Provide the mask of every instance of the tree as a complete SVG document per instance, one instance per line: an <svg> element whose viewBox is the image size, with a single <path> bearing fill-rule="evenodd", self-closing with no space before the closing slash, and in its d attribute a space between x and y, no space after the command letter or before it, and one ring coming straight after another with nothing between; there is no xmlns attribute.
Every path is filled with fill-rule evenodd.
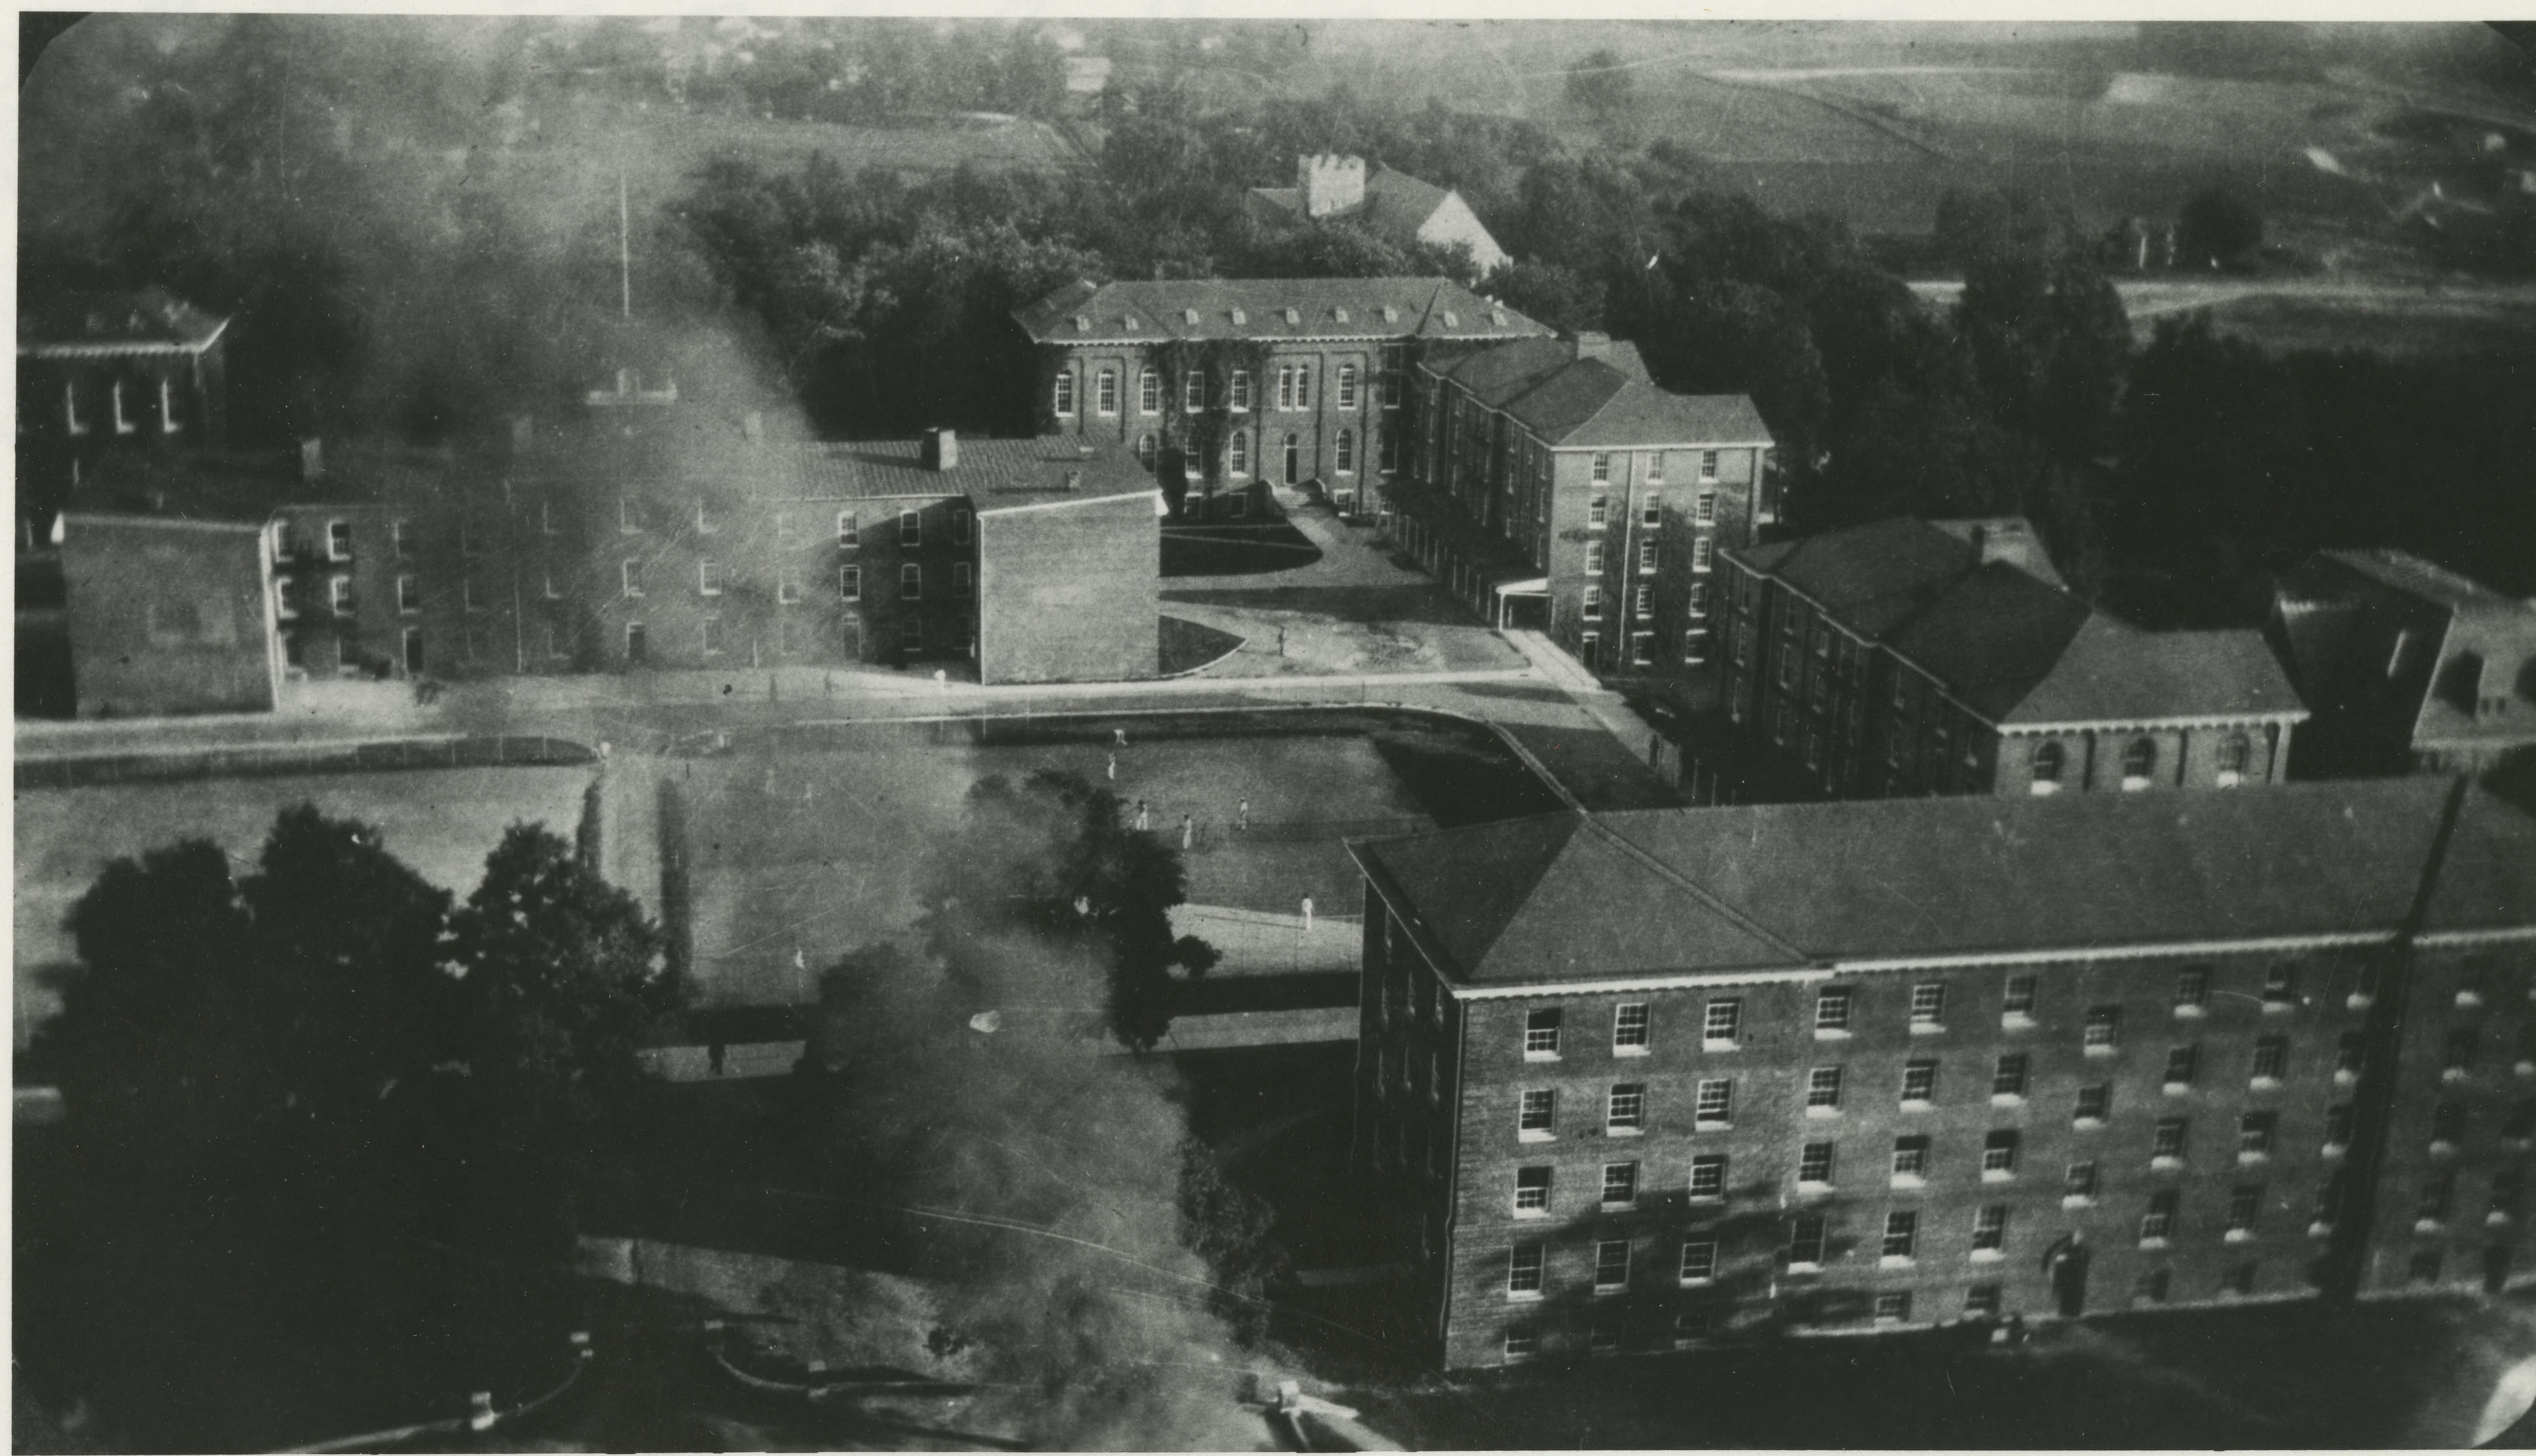
<svg viewBox="0 0 2536 1456"><path fill-rule="evenodd" d="M959 973L980 974L967 960L989 938L1022 933L1059 952L1097 952L1107 965L1107 1024L1123 1045L1148 1050L1169 1028L1171 970L1174 965L1198 976L1214 963L1212 948L1194 937L1173 938L1168 912L1185 899L1185 873L1178 852L1153 834L1125 827L1116 796L1070 773L1043 769L1019 783L997 776L973 787L962 828L932 858L923 895L929 943Z"/></svg>
<svg viewBox="0 0 2536 1456"><path fill-rule="evenodd" d="M1568 68L1564 84L1566 99L1590 112L1599 120L1608 121L1624 109L1631 99L1632 80L1624 62L1616 52L1607 48L1596 50Z"/></svg>
<svg viewBox="0 0 2536 1456"><path fill-rule="evenodd" d="M1562 331L1599 330L1606 328L1606 289L1601 283L1564 264L1526 261L1503 266L1484 280L1486 288L1508 306L1544 324Z"/></svg>
<svg viewBox="0 0 2536 1456"><path fill-rule="evenodd" d="M2006 258L2040 260L2052 251L2055 229L2051 218L2037 199L2020 189L1948 189L1939 199L1933 237L1940 254L1953 265L1968 270L1983 262Z"/></svg>
<svg viewBox="0 0 2536 1456"><path fill-rule="evenodd" d="M2236 270L2251 266L2264 239L2264 222L2260 213L2238 193L2214 186L2194 193L2186 203L2179 217L2177 240L2178 260L2213 269Z"/></svg>

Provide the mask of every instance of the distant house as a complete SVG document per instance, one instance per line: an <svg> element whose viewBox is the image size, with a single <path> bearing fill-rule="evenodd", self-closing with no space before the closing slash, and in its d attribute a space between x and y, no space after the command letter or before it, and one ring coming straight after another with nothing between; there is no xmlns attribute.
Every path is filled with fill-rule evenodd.
<svg viewBox="0 0 2536 1456"><path fill-rule="evenodd" d="M17 480L20 549L38 548L48 540L56 514L85 470L110 451L217 446L225 436L224 338L230 320L205 312L160 287L124 292L57 294L22 302L19 318Z"/></svg>
<svg viewBox="0 0 2536 1456"><path fill-rule="evenodd" d="M2283 577L2277 589L2271 630L2315 716L2294 766L2302 777L2480 770L2536 747L2536 602L2510 598L2400 550L2324 550Z"/></svg>
<svg viewBox="0 0 2536 1456"><path fill-rule="evenodd" d="M1251 188L1247 204L1253 217L1268 222L1348 221L1400 244L1466 245L1482 278L1511 261L1458 193L1352 156L1320 155L1299 158L1295 188Z"/></svg>
<svg viewBox="0 0 2536 1456"><path fill-rule="evenodd" d="M2251 630L2147 633L2098 613L2058 585L2023 520L1953 524L1896 518L1837 532L1724 550L1718 602L1728 713L1830 797L1958 794L2047 795L2061 792L2220 790L2280 783L2294 728L2310 715L2261 635Z"/></svg>

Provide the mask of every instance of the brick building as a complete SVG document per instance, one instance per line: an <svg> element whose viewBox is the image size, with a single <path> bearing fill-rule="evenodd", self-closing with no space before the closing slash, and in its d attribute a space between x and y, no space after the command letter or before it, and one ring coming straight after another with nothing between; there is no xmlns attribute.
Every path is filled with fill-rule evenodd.
<svg viewBox="0 0 2536 1456"><path fill-rule="evenodd" d="M1512 261L1458 193L1354 156L1320 155L1298 158L1295 188L1251 188L1245 204L1250 217L1270 225L1332 222L1349 222L1398 244L1467 248L1476 277L1484 278Z"/></svg>
<svg viewBox="0 0 2536 1456"><path fill-rule="evenodd" d="M1014 315L1038 350L1042 429L1055 433L1115 443L1175 484L1184 475L1194 499L1181 506L1190 515L1263 514L1269 485L1317 486L1344 510L1374 509L1400 466L1409 370L1420 361L1449 357L1501 341L1548 336L1549 329L1440 278L1388 279L1199 280L1072 285Z"/></svg>
<svg viewBox="0 0 2536 1456"><path fill-rule="evenodd" d="M65 613L78 713L93 718L271 711L278 702L283 665L267 584L271 580L273 537L262 520L227 520L211 513L127 516L83 513L75 507L60 514L63 577L72 608Z"/></svg>
<svg viewBox="0 0 2536 1456"><path fill-rule="evenodd" d="M1499 625L1541 630L1589 668L1615 674L1683 669L1709 660L1715 553L1749 541L1776 517L1769 432L1745 396L1681 397L1654 386L1634 346L1585 333L1572 339L1538 339L1418 365L1410 471L1391 495L1398 538L1449 589Z"/></svg>
<svg viewBox="0 0 2536 1456"><path fill-rule="evenodd" d="M49 542L53 519L86 471L106 453L221 445L225 435L225 336L229 320L206 313L159 287L128 292L57 295L23 304L19 315L17 480L19 549L38 549Z"/></svg>
<svg viewBox="0 0 2536 1456"><path fill-rule="evenodd" d="M2302 732L2293 769L2302 777L2481 770L2536 747L2536 602L2512 599L2400 550L2325 550L2283 577L2276 591L2271 634L2315 717Z"/></svg>
<svg viewBox="0 0 2536 1456"><path fill-rule="evenodd" d="M1725 652L1723 690L1730 717L1827 796L1940 793L2020 794L2275 784L2284 778L2292 731L2308 713L2260 634L2252 631L2140 632L2094 611L2060 587L2024 521L1930 523L1900 518L1804 538L1725 548L1716 606Z"/></svg>
<svg viewBox="0 0 2536 1456"><path fill-rule="evenodd" d="M1925 1325L1964 1317L2083 1313L2161 1305L2519 1283L2530 1141L2536 1122L2536 821L2462 784L2420 778L2292 786L2253 794L1900 800L1554 816L1353 846L1367 881L1356 1143L1372 1201L1413 1266L1434 1352L1446 1366L1670 1349L1744 1332Z"/></svg>

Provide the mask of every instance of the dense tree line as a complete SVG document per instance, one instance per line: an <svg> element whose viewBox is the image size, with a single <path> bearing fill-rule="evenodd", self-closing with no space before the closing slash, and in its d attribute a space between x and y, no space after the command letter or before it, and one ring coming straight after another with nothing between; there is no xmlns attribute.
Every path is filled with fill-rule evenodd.
<svg viewBox="0 0 2536 1456"><path fill-rule="evenodd" d="M356 1371L452 1390L479 1377L486 1333L538 1325L537 1290L568 1269L578 1191L593 1171L623 1152L647 1097L637 1048L682 999L659 934L637 907L541 827L514 826L487 859L482 883L462 903L414 875L368 826L288 809L242 875L218 846L195 840L109 864L71 913L79 962L28 1060L61 1091L67 1120L50 1138L36 1197L20 1197L21 1235L43 1250L19 1308L44 1336L28 1356L42 1387L92 1399L124 1447L204 1449L278 1437L274 1409L251 1409L276 1370Z"/></svg>

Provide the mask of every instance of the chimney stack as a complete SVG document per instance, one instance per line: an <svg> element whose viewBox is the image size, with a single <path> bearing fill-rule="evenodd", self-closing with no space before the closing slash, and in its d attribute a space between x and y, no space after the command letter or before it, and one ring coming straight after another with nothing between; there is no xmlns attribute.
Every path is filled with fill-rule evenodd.
<svg viewBox="0 0 2536 1456"><path fill-rule="evenodd" d="M1612 353L1612 338L1607 332L1579 331L1573 337L1573 356L1577 359L1606 358Z"/></svg>
<svg viewBox="0 0 2536 1456"><path fill-rule="evenodd" d="M313 481L322 477L325 473L321 436L308 436L301 439L299 445L302 481Z"/></svg>
<svg viewBox="0 0 2536 1456"><path fill-rule="evenodd" d="M948 428L926 429L920 441L920 460L925 469L937 472L947 472L958 467L958 444L956 431Z"/></svg>

